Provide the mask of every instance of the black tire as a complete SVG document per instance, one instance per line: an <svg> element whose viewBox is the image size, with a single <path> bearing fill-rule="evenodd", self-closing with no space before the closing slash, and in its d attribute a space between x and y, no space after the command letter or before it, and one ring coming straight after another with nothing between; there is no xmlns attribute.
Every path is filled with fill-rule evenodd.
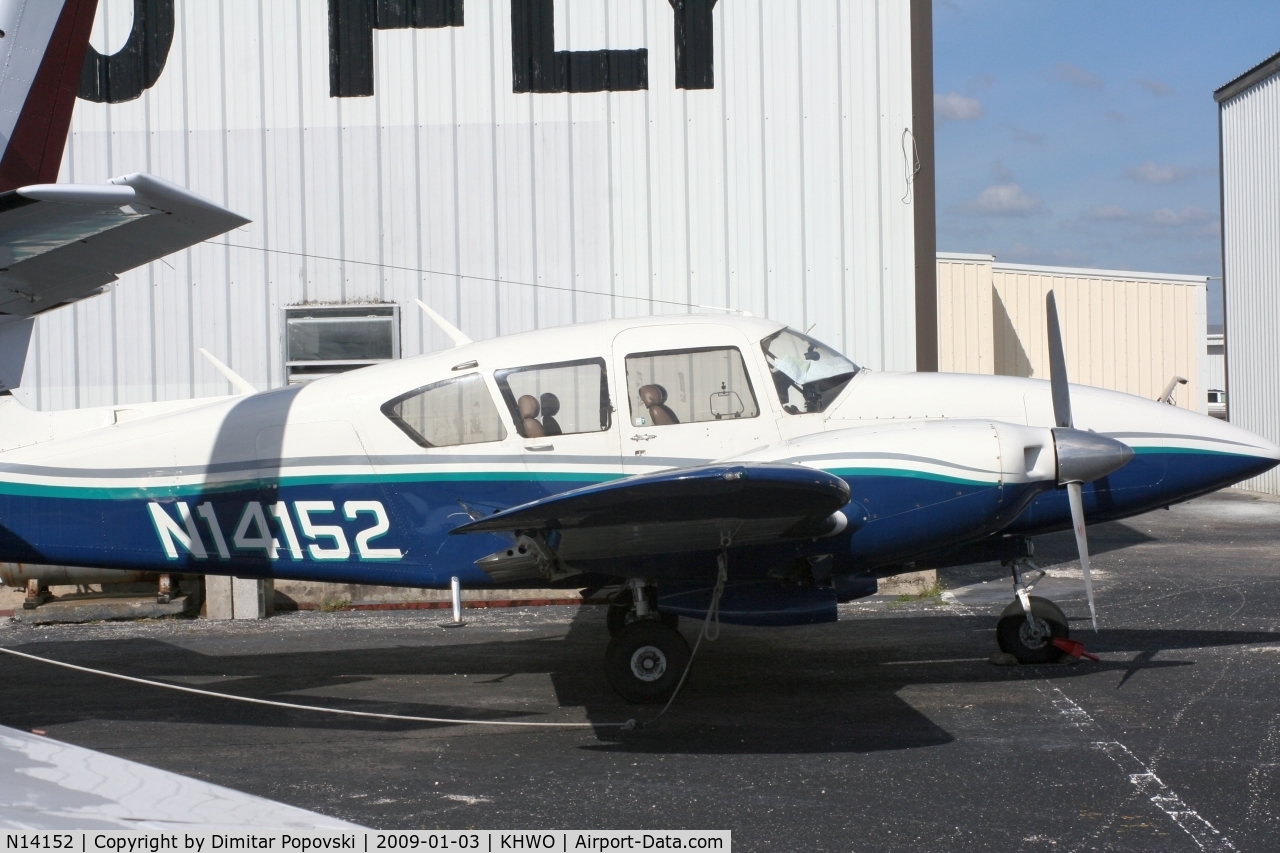
<svg viewBox="0 0 1280 853"><path fill-rule="evenodd" d="M690 661L690 649L684 638L679 632L657 620L646 619L633 622L625 627L609 644L605 658L605 673L613 689L625 700L635 703L660 703L670 698Z"/></svg>
<svg viewBox="0 0 1280 853"><path fill-rule="evenodd" d="M1014 656L1022 664L1041 664L1056 663L1064 653L1053 644L1052 639L1070 637L1067 619L1062 610L1050 600L1036 596L1030 597L1032 615L1043 633L1040 637L1034 637L1021 604L1016 599L1003 611L997 626L997 639L1001 650Z"/></svg>
<svg viewBox="0 0 1280 853"><path fill-rule="evenodd" d="M607 609L606 622L607 629L611 638L617 637L630 621L632 617L631 609L628 605L618 604L610 604Z"/></svg>
<svg viewBox="0 0 1280 853"><path fill-rule="evenodd" d="M631 594L629 590L623 590L607 608L606 619L606 626L610 637L617 637L624 627L635 621L635 616L631 606ZM658 617L662 624L677 630L679 618L676 614L659 613ZM651 611L656 613L656 593L650 603Z"/></svg>

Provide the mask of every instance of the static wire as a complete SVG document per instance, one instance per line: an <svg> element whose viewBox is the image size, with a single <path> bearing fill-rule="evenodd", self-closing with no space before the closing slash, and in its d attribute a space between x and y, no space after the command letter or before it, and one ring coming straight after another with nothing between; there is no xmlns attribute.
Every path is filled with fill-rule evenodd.
<svg viewBox="0 0 1280 853"><path fill-rule="evenodd" d="M402 721L491 726L550 728L616 728L630 731L636 727L635 719L622 723L504 721L428 717L348 710L298 704L240 696L145 679L77 665L21 652L10 648L0 647L0 652L29 660L114 679L192 694L253 704L283 708L291 710L315 712L346 716Z"/></svg>
<svg viewBox="0 0 1280 853"><path fill-rule="evenodd" d="M625 299L686 308L707 308L735 313L736 309L648 297L578 289L569 287L520 281L510 279L463 274L456 272L440 271L368 261L354 260L308 253L243 245L206 240L202 242L208 245L276 254L408 272L423 275L433 275L534 288L613 299Z"/></svg>

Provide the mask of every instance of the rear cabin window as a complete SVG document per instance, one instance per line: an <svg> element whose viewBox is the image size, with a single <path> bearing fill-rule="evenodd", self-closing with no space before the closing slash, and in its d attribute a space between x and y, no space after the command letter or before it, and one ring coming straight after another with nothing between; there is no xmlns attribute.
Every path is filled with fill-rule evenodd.
<svg viewBox="0 0 1280 853"><path fill-rule="evenodd" d="M637 427L660 426L757 417L759 410L740 351L732 347L724 347L633 354L626 357L627 383L632 425Z"/></svg>
<svg viewBox="0 0 1280 853"><path fill-rule="evenodd" d="M479 374L470 374L425 386L389 401L380 410L416 443L427 448L463 445L504 440L506 435L501 416L483 379Z"/></svg>
<svg viewBox="0 0 1280 853"><path fill-rule="evenodd" d="M790 414L800 414L822 412L837 398L859 370L858 366L835 350L807 336L789 329L785 329L761 341L761 345L770 369L772 378L783 409Z"/></svg>
<svg viewBox="0 0 1280 853"><path fill-rule="evenodd" d="M612 407L609 399L604 359L596 358L566 362L505 369L495 372L495 377L518 433L525 438L534 438L606 431L611 427Z"/></svg>

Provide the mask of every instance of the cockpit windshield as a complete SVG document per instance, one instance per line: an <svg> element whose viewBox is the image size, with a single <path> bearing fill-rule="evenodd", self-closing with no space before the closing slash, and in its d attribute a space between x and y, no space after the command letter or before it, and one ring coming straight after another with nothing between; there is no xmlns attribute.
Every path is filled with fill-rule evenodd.
<svg viewBox="0 0 1280 853"><path fill-rule="evenodd" d="M790 329L785 329L761 341L762 348L768 362L774 383L784 410L791 414L822 412L835 400L860 369L857 365L833 349L807 336Z"/></svg>

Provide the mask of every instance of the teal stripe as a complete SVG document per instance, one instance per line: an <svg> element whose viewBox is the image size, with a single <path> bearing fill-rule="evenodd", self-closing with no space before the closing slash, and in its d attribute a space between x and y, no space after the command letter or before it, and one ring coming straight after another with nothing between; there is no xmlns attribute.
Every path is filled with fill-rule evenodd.
<svg viewBox="0 0 1280 853"><path fill-rule="evenodd" d="M1248 458L1255 458L1252 454L1181 447L1142 446L1133 448L1135 455L1152 455L1161 453L1175 455L1194 455Z"/></svg>
<svg viewBox="0 0 1280 853"><path fill-rule="evenodd" d="M844 478L860 476L884 476L902 478L922 479L939 482L962 485L985 487L996 486L998 481L983 481L937 474L909 469L889 468L836 468L823 470Z"/></svg>
<svg viewBox="0 0 1280 853"><path fill-rule="evenodd" d="M365 485L378 486L396 483L464 482L558 482L589 484L623 478L622 474L558 472L444 472L438 473L375 475L344 475L340 474L281 477L277 479L249 479L208 484L192 483L167 486L138 486L104 487L63 486L5 481L0 481L0 495L91 500L153 500L251 490L264 490L275 486L286 487L313 485Z"/></svg>

